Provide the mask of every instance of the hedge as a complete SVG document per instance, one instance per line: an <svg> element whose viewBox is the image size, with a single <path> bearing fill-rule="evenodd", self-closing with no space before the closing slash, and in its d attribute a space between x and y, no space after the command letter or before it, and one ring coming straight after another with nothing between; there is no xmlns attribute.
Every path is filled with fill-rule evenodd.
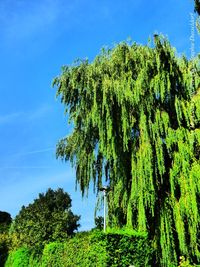
<svg viewBox="0 0 200 267"><path fill-rule="evenodd" d="M89 232L78 233L72 238L63 243L59 242L54 242L46 244L40 255L37 254L33 251L31 251L27 248L22 248L10 253L5 266L9 267L68 267L127 267L133 265L136 267L144 267L151 266L150 263L152 252L151 245L146 235L124 231L118 232L120 231L109 232L105 234L100 231L93 231Z"/></svg>
<svg viewBox="0 0 200 267"><path fill-rule="evenodd" d="M29 266L29 262L31 254L30 250L28 248L22 247L17 250L10 253L5 264L5 267L27 267Z"/></svg>

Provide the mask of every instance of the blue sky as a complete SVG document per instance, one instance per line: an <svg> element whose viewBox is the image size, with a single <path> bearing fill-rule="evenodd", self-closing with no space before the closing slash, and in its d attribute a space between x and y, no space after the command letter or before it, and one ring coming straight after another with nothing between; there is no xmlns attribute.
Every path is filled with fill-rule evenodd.
<svg viewBox="0 0 200 267"><path fill-rule="evenodd" d="M64 115L64 108L55 97L56 90L51 88L52 79L60 73L61 66L70 64L77 58L88 58L92 60L99 52L102 46L111 46L130 37L138 43L146 44L150 36L156 32L166 34L179 53L190 55L190 36L191 32L190 19L190 12L193 12L193 0L148 1L142 0L104 0L100 1L82 0L69 1L65 0L37 0L33 1L21 0L0 0L0 6L0 96L0 209L9 212L14 217L19 211L22 205L28 205L41 192L45 192L49 187L54 188L63 187L72 197L73 211L82 216L81 220L82 230L90 229L93 225L95 197L91 191L87 198L82 199L80 191L75 192L75 174L69 163L63 163L55 158L55 147L58 140L70 132L70 128ZM199 37L195 36L195 48L198 52L200 48Z"/></svg>

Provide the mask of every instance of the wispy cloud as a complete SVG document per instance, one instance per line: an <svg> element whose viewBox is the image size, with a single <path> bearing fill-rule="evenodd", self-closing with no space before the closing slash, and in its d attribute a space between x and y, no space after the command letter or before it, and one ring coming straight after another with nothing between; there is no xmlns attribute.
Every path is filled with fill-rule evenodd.
<svg viewBox="0 0 200 267"><path fill-rule="evenodd" d="M23 116L23 113L21 112L16 112L12 113L3 115L0 115L0 125L4 124L11 123L17 120L22 116Z"/></svg>
<svg viewBox="0 0 200 267"><path fill-rule="evenodd" d="M9 1L2 0L0 3L0 22L3 26L1 31L3 31L4 37L9 40L22 41L36 36L47 31L51 31L51 27L55 26L57 21L65 13L69 12L74 7L68 1L58 0L51 0L31 1L23 0L19 1L7 0Z"/></svg>
<svg viewBox="0 0 200 267"><path fill-rule="evenodd" d="M0 170L17 169L44 169L53 168L53 165L46 163L41 164L31 165L25 163L28 159L28 163L30 160L30 156L32 160L33 158L33 157L39 159L43 158L44 156L43 154L45 154L45 157L48 156L55 156L55 147L51 147L36 149L28 150L28 149L18 153L12 153L7 156L8 160L3 163L0 164Z"/></svg>
<svg viewBox="0 0 200 267"><path fill-rule="evenodd" d="M15 169L49 169L53 167L51 166L11 166L1 167L0 165L0 170Z"/></svg>
<svg viewBox="0 0 200 267"><path fill-rule="evenodd" d="M44 165L29 165L23 164L24 159L23 161L22 159L26 158L29 156L35 155L52 152L55 151L55 147L50 147L48 148L44 148L35 150L27 151L20 153L10 154L8 158L10 158L10 162L12 162L11 158L12 159L17 159L17 161L13 163L9 164L3 164L4 166L1 166L2 164L0 166L0 170L2 171L11 170L20 170L33 169L37 170L42 169L50 169L55 167L52 165L48 165L48 163ZM20 164L19 162L20 160Z"/></svg>
<svg viewBox="0 0 200 267"><path fill-rule="evenodd" d="M18 122L21 121L29 121L36 120L42 118L47 115L51 112L51 106L47 105L48 104L44 104L38 107L33 110L25 111L19 111L7 114L0 114L0 126L5 124Z"/></svg>
<svg viewBox="0 0 200 267"><path fill-rule="evenodd" d="M33 110L28 112L27 115L27 119L30 120L34 120L39 119L49 114L51 110L51 106L47 104L44 104L40 106L41 107L36 108Z"/></svg>
<svg viewBox="0 0 200 267"><path fill-rule="evenodd" d="M47 0L42 2L34 1L2 1L0 8L0 13L5 15L1 15L1 21L4 25L4 32L7 38L13 39L17 40L29 37L35 33L43 31L45 28L53 23L58 15L58 11L54 2Z"/></svg>
<svg viewBox="0 0 200 267"><path fill-rule="evenodd" d="M50 151L54 151L55 149L55 147L51 147L49 148L45 148L31 151L23 152L25 153L17 154L20 156L21 154L21 156L35 154L49 152Z"/></svg>

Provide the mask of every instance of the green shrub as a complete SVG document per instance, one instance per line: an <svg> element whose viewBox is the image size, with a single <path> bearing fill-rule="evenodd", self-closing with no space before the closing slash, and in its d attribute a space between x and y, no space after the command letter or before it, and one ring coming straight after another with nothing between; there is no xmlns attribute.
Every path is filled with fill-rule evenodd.
<svg viewBox="0 0 200 267"><path fill-rule="evenodd" d="M150 261L152 253L151 245L147 237L147 235L127 230L113 230L106 233L106 234L98 230L88 232L82 232L77 234L72 238L70 238L63 243L59 242L53 242L46 244L40 256L40 253L31 251L26 248L21 248L13 252L11 252L6 262L6 267L81 267L126 267L132 265L139 267L151 266Z"/></svg>
<svg viewBox="0 0 200 267"><path fill-rule="evenodd" d="M112 229L104 233L100 231L95 231L91 232L90 237L90 246L88 258L90 263L94 266L101 267L107 266L112 267L126 267L132 265L136 267L146 266L150 266L150 262L152 257L153 250L149 241L146 233L139 233L133 230L127 229Z"/></svg>
<svg viewBox="0 0 200 267"><path fill-rule="evenodd" d="M109 230L106 234L106 240L107 262L107 266L118 267L126 267L132 265L136 267L147 266L151 266L150 264L153 252L151 244L148 238L146 233L139 233L133 230L125 229L119 230Z"/></svg>
<svg viewBox="0 0 200 267"><path fill-rule="evenodd" d="M88 258L90 263L93 264L95 263L97 265L93 265L97 267L103 266L102 267L107 266L107 259L106 244L106 240L105 235L103 232L99 231L92 231L90 237L90 248Z"/></svg>
<svg viewBox="0 0 200 267"><path fill-rule="evenodd" d="M5 263L6 259L8 255L9 245L10 245L10 241L9 237L7 233L0 233L0 267L3 267Z"/></svg>
<svg viewBox="0 0 200 267"><path fill-rule="evenodd" d="M61 266L68 267L102 267L107 266L106 263L107 256L106 255L106 248L105 237L101 232L84 232L76 234L73 238L69 239L64 243L53 242L45 246L43 253L41 264L41 267L58 267L56 266L63 267Z"/></svg>
<svg viewBox="0 0 200 267"><path fill-rule="evenodd" d="M89 262L88 256L90 248L89 241L89 233L79 233L81 234L77 234L74 238L68 240L64 245L64 262L66 267L74 267L78 266L80 267L89 266L87 267L91 266Z"/></svg>
<svg viewBox="0 0 200 267"><path fill-rule="evenodd" d="M45 246L43 252L41 264L41 267L51 267L49 266L56 267L60 267L65 266L63 262L64 246L64 244L59 242L53 242L46 245Z"/></svg>
<svg viewBox="0 0 200 267"><path fill-rule="evenodd" d="M5 264L5 267L28 267L29 265L29 260L31 253L31 252L28 248L22 247L17 250L10 253L7 260Z"/></svg>
<svg viewBox="0 0 200 267"><path fill-rule="evenodd" d="M33 251L30 256L29 261L29 265L27 266L32 267L41 267L41 256L43 255L36 253L38 252Z"/></svg>

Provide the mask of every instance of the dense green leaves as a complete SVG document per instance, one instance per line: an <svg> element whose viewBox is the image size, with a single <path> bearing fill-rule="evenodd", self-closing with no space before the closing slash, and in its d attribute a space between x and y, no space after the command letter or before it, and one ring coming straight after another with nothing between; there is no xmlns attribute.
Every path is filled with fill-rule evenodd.
<svg viewBox="0 0 200 267"><path fill-rule="evenodd" d="M8 255L9 248L10 242L8 235L8 233L6 232L2 233L0 233L0 267L3 267L5 263L6 259Z"/></svg>
<svg viewBox="0 0 200 267"><path fill-rule="evenodd" d="M23 206L20 212L16 217L12 226L12 232L16 234L22 245L23 244L32 247L36 247L40 248L44 246L45 243L56 240L62 240L72 235L79 226L78 222L81 216L74 215L71 210L71 201L70 196L61 189L55 190L49 189L45 194L39 194L39 198L35 199L33 203L26 207Z"/></svg>
<svg viewBox="0 0 200 267"><path fill-rule="evenodd" d="M39 255L27 248L21 248L10 253L5 266L8 267L19 267L23 266L38 267L126 267L132 264L136 267L149 266L152 252L149 240L145 236L138 233L131 234L121 233L109 233L105 234L100 231L92 231L90 232L84 232L76 234L74 237L69 239L64 242L53 242L46 244L40 255Z"/></svg>
<svg viewBox="0 0 200 267"><path fill-rule="evenodd" d="M6 212L0 211L0 233L2 233L8 231L9 228L12 221L11 215L10 214Z"/></svg>
<svg viewBox="0 0 200 267"><path fill-rule="evenodd" d="M199 0L195 0L195 10L198 14L199 16L200 14L200 1Z"/></svg>
<svg viewBox="0 0 200 267"><path fill-rule="evenodd" d="M11 252L6 262L5 267L25 267L29 266L29 259L31 254L30 250L24 247L22 247L15 251Z"/></svg>
<svg viewBox="0 0 200 267"><path fill-rule="evenodd" d="M177 263L178 256L183 254L191 257L196 261L200 259L198 240L199 227L200 165L199 155L200 147L200 96L199 92L200 84L200 66L198 57L190 61L183 57L179 58L166 39L155 35L153 45L144 46L135 44L121 43L112 49L105 50L92 62L80 61L69 67L64 67L61 75L55 79L54 83L58 88L57 94L65 106L70 120L74 126L74 130L70 135L59 142L57 148L57 156L65 160L71 160L76 169L76 179L83 193L87 190L92 180L98 193L104 179L108 180L111 190L108 194L109 225L114 227L126 225L131 228L147 231L154 240L158 253L157 257L163 266L169 266Z"/></svg>
<svg viewBox="0 0 200 267"><path fill-rule="evenodd" d="M101 216L97 216L99 217L95 217L95 229L102 230L103 230L104 224L104 218Z"/></svg>
<svg viewBox="0 0 200 267"><path fill-rule="evenodd" d="M134 266L138 267L143 266L155 266L156 263L152 261L153 250L149 241L147 235L136 233L133 234L125 231L112 231L110 234L109 231L106 235L106 240L107 262L107 266L119 267Z"/></svg>
<svg viewBox="0 0 200 267"><path fill-rule="evenodd" d="M10 240L8 234L9 228L11 224L12 220L12 219L10 214L6 212L0 211L0 267L3 267L7 257L10 244Z"/></svg>

